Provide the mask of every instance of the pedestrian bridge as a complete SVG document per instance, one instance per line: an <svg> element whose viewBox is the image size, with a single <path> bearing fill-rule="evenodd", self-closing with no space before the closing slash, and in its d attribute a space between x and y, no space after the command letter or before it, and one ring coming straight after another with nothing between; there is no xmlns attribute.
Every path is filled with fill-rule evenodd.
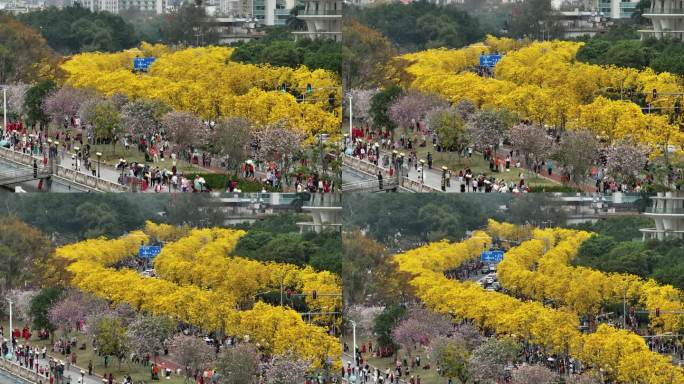
<svg viewBox="0 0 684 384"><path fill-rule="evenodd" d="M31 178L26 179L27 176L17 174L13 182L12 175L8 175L0 174L0 180L7 178L4 183L0 181L0 185L8 185L33 180L33 165L35 160L38 165L39 178L47 178L46 173L49 173L53 180L58 180L63 183L73 185L82 189L86 190L106 192L124 192L128 191L128 187L115 182L96 177L86 173L78 172L73 169L56 164L52 164L52 170L49 165L43 168L43 159L32 155L12 150L4 147L0 147L0 159L17 167L13 171L20 173L30 173ZM0 172L9 172L9 167L7 168L0 168ZM26 172L20 170L25 168Z"/></svg>
<svg viewBox="0 0 684 384"><path fill-rule="evenodd" d="M8 169L0 169L0 186L5 186L22 183L34 180L42 179L46 179L51 177L51 173L47 169L41 168L37 171L35 177L34 176L33 170L15 169L6 168Z"/></svg>
<svg viewBox="0 0 684 384"><path fill-rule="evenodd" d="M343 165L349 169L367 176L369 180L354 182L342 183L342 192L379 192L392 190L406 192L442 192L441 190L421 183L404 176L399 178L395 177L387 178L383 179L383 187L381 190L377 178L378 171L386 175L386 170L383 168L370 162L362 160L347 155L343 155Z"/></svg>
<svg viewBox="0 0 684 384"><path fill-rule="evenodd" d="M397 191L397 182L396 178L392 178L388 180L382 180L382 189L378 180L366 180L357 182L343 183L342 186L342 190L345 192L393 192Z"/></svg>

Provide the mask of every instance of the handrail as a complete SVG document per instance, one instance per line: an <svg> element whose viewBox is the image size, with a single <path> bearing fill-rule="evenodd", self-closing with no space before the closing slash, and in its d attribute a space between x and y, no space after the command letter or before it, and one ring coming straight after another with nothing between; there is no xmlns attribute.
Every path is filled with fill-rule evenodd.
<svg viewBox="0 0 684 384"><path fill-rule="evenodd" d="M8 360L3 357L0 357L0 370L6 372L10 375L21 380L31 383L47 382L48 378L45 377L30 369L26 367L21 366L14 362Z"/></svg>
<svg viewBox="0 0 684 384"><path fill-rule="evenodd" d="M54 165L54 174L68 180L95 190L106 192L125 192L129 191L128 186L124 185L84 173L59 165ZM41 169L48 169L42 165L42 158L5 148L0 147L0 157L28 167L32 167L35 160Z"/></svg>

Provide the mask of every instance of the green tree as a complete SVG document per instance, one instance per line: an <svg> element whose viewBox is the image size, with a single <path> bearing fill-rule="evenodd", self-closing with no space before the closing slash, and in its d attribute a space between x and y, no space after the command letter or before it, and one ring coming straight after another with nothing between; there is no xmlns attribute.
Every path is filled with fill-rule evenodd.
<svg viewBox="0 0 684 384"><path fill-rule="evenodd" d="M441 368L440 375L451 378L455 378L461 383L467 383L471 376L469 365L469 353L464 342L461 339L441 337L432 342L432 360Z"/></svg>
<svg viewBox="0 0 684 384"><path fill-rule="evenodd" d="M53 304L59 300L63 291L58 288L43 288L31 301L29 310L29 314L32 320L33 328L38 329L45 329L52 332L58 328L50 323L48 313Z"/></svg>
<svg viewBox="0 0 684 384"><path fill-rule="evenodd" d="M637 4L632 15L632 19L638 24L650 24L650 20L642 16L649 10L651 6L651 0L640 0Z"/></svg>
<svg viewBox="0 0 684 384"><path fill-rule="evenodd" d="M23 24L8 14L0 14L0 84L7 84L19 82L35 83L57 69L58 58L47 45L45 41L37 31Z"/></svg>
<svg viewBox="0 0 684 384"><path fill-rule="evenodd" d="M284 41L278 41L264 48L261 53L261 60L276 66L293 67L298 66L301 62L300 54L295 45L294 42Z"/></svg>
<svg viewBox="0 0 684 384"><path fill-rule="evenodd" d="M340 275L342 268L342 247L341 236L339 232L334 230L328 230L320 233L312 232L305 233L302 238L306 243L310 245L309 258L308 264L317 270L326 270Z"/></svg>
<svg viewBox="0 0 684 384"><path fill-rule="evenodd" d="M430 124L438 136L440 145L443 147L443 150L455 152L459 155L467 148L470 142L468 132L465 123L454 108L437 110L429 115Z"/></svg>
<svg viewBox="0 0 684 384"><path fill-rule="evenodd" d="M52 246L46 236L37 229L26 224L14 216L0 218L0 260L3 260L0 264L0 291L23 287L30 284L40 284L43 276L37 273L43 264L47 263L52 250Z"/></svg>
<svg viewBox="0 0 684 384"><path fill-rule="evenodd" d="M515 3L512 7L511 17L508 24L508 31L511 36L517 38L528 37L540 40L547 40L562 37L563 28L556 20L556 11L553 9L551 0L526 0L528 1Z"/></svg>
<svg viewBox="0 0 684 384"><path fill-rule="evenodd" d="M478 21L467 12L457 6L451 5L446 6L426 1L415 1L408 4L395 3L389 2L366 8L358 11L352 8L350 17L358 14L359 21L380 32L386 36L403 51L412 51L439 47L458 48L477 41L483 37Z"/></svg>
<svg viewBox="0 0 684 384"><path fill-rule="evenodd" d="M345 233L343 237L342 278L344 282L344 292L343 296L347 304L352 305L358 303L363 303L368 294L378 294L382 293L371 289L377 278L373 276L377 267L382 264L383 261L388 255L383 245L371 239L366 237L359 231L354 231L349 233Z"/></svg>
<svg viewBox="0 0 684 384"><path fill-rule="evenodd" d="M389 109L393 102L402 94L402 90L399 86L393 85L384 89L373 96L371 100L371 106L369 112L375 126L387 129L393 131L396 126L389 117Z"/></svg>
<svg viewBox="0 0 684 384"><path fill-rule="evenodd" d="M574 261L575 264L589 266L593 268L598 268L602 258L603 258L615 247L617 243L613 237L595 234L581 244L579 249L577 258Z"/></svg>
<svg viewBox="0 0 684 384"><path fill-rule="evenodd" d="M56 89L56 85L54 81L50 80L42 80L27 90L24 102L24 108L26 111L27 122L31 127L35 127L37 123L42 131L49 121L49 117L43 110L43 103L45 98Z"/></svg>
<svg viewBox="0 0 684 384"><path fill-rule="evenodd" d="M654 264L656 263L657 254L650 250L645 249L644 244L639 242L623 242L616 245L603 260L603 264L600 269L609 272L626 273L644 277L648 276L652 273Z"/></svg>
<svg viewBox="0 0 684 384"><path fill-rule="evenodd" d="M59 52L67 54L94 50L111 52L131 48L139 43L132 24L126 23L122 17L108 12L93 12L76 4L72 6L62 8L50 7L18 16L20 20L38 30L47 41L50 47Z"/></svg>
<svg viewBox="0 0 684 384"><path fill-rule="evenodd" d="M185 3L166 17L165 22L161 29L161 34L165 42L171 44L200 45L209 45L218 43L218 34L216 30L212 25L214 18L206 14L205 8L194 3L189 3Z"/></svg>
<svg viewBox="0 0 684 384"><path fill-rule="evenodd" d="M342 51L343 82L345 89L358 88L370 88L381 85L385 79L385 66L394 55L394 50L388 39L380 33L350 17L345 17L343 22L342 31L344 37Z"/></svg>
<svg viewBox="0 0 684 384"><path fill-rule="evenodd" d="M90 332L95 344L98 349L98 353L105 359L105 367L107 367L107 361L110 356L117 357L119 364L119 369L121 368L121 364L129 349L127 343L126 329L121 319L114 317L100 317L94 319Z"/></svg>
<svg viewBox="0 0 684 384"><path fill-rule="evenodd" d="M391 332L397 324L406 314L406 307L399 305L392 305L386 307L381 314L377 316L374 322L373 331L376 336L377 334L377 339L380 346L395 346L391 336Z"/></svg>
<svg viewBox="0 0 684 384"><path fill-rule="evenodd" d="M111 102L105 101L95 106L91 119L91 124L93 125L96 138L101 141L111 141L114 154L116 151L116 143L119 137L121 129L120 118L119 112Z"/></svg>
<svg viewBox="0 0 684 384"><path fill-rule="evenodd" d="M309 244L301 239L301 235L293 233L278 235L267 243L262 249L258 258L265 261L273 261L281 263L289 263L297 265L304 265L308 263L309 251Z"/></svg>

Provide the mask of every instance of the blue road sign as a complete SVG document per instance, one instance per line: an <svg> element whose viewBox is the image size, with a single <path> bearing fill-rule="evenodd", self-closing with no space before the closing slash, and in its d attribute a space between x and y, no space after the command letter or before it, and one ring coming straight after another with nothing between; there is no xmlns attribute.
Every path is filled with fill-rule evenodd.
<svg viewBox="0 0 684 384"><path fill-rule="evenodd" d="M156 257L160 252L161 250L161 246L141 246L139 250L139 252L138 256L141 258L146 258L148 259Z"/></svg>
<svg viewBox="0 0 684 384"><path fill-rule="evenodd" d="M504 256L504 252L500 250L496 250L492 251L483 251L481 254L481 261L484 263L498 263L502 261Z"/></svg>
<svg viewBox="0 0 684 384"><path fill-rule="evenodd" d="M134 70L146 71L148 70L150 65L155 61L155 57L135 57L133 63Z"/></svg>
<svg viewBox="0 0 684 384"><path fill-rule="evenodd" d="M494 68L497 63L501 60L502 56L503 55L497 54L486 55L482 54L481 56L480 54L480 65L481 67Z"/></svg>

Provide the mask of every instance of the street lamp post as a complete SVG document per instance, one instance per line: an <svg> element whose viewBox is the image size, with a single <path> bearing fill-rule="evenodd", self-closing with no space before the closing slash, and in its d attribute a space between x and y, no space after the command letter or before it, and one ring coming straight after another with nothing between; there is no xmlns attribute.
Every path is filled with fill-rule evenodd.
<svg viewBox="0 0 684 384"><path fill-rule="evenodd" d="M349 133L350 137L353 137L353 107L353 97L351 93L349 93Z"/></svg>
<svg viewBox="0 0 684 384"><path fill-rule="evenodd" d="M6 86L3 86L3 126L1 132L2 130L3 133L7 126L7 90Z"/></svg>
<svg viewBox="0 0 684 384"><path fill-rule="evenodd" d="M121 166L121 184L124 185L126 184L124 180L124 171L126 166L126 162L122 157L119 162L120 162Z"/></svg>
<svg viewBox="0 0 684 384"><path fill-rule="evenodd" d="M97 177L100 178L101 176L100 169L100 165L102 153L100 152L96 152L97 160L98 164L97 165Z"/></svg>
<svg viewBox="0 0 684 384"><path fill-rule="evenodd" d="M79 166L80 151L80 147L76 146L74 148L75 153L74 156L74 161L75 169L78 173L80 171Z"/></svg>
<svg viewBox="0 0 684 384"><path fill-rule="evenodd" d="M356 334L356 322L351 320L350 321L351 326L352 324L353 336L353 351L354 367L356 371L357 365L357 355L356 349L357 351Z"/></svg>
<svg viewBox="0 0 684 384"><path fill-rule="evenodd" d="M13 343L13 334L14 330L13 325L13 305L14 303L12 299L8 298L7 299L7 300L9 304L9 328L10 342L8 346L10 356L14 356Z"/></svg>

